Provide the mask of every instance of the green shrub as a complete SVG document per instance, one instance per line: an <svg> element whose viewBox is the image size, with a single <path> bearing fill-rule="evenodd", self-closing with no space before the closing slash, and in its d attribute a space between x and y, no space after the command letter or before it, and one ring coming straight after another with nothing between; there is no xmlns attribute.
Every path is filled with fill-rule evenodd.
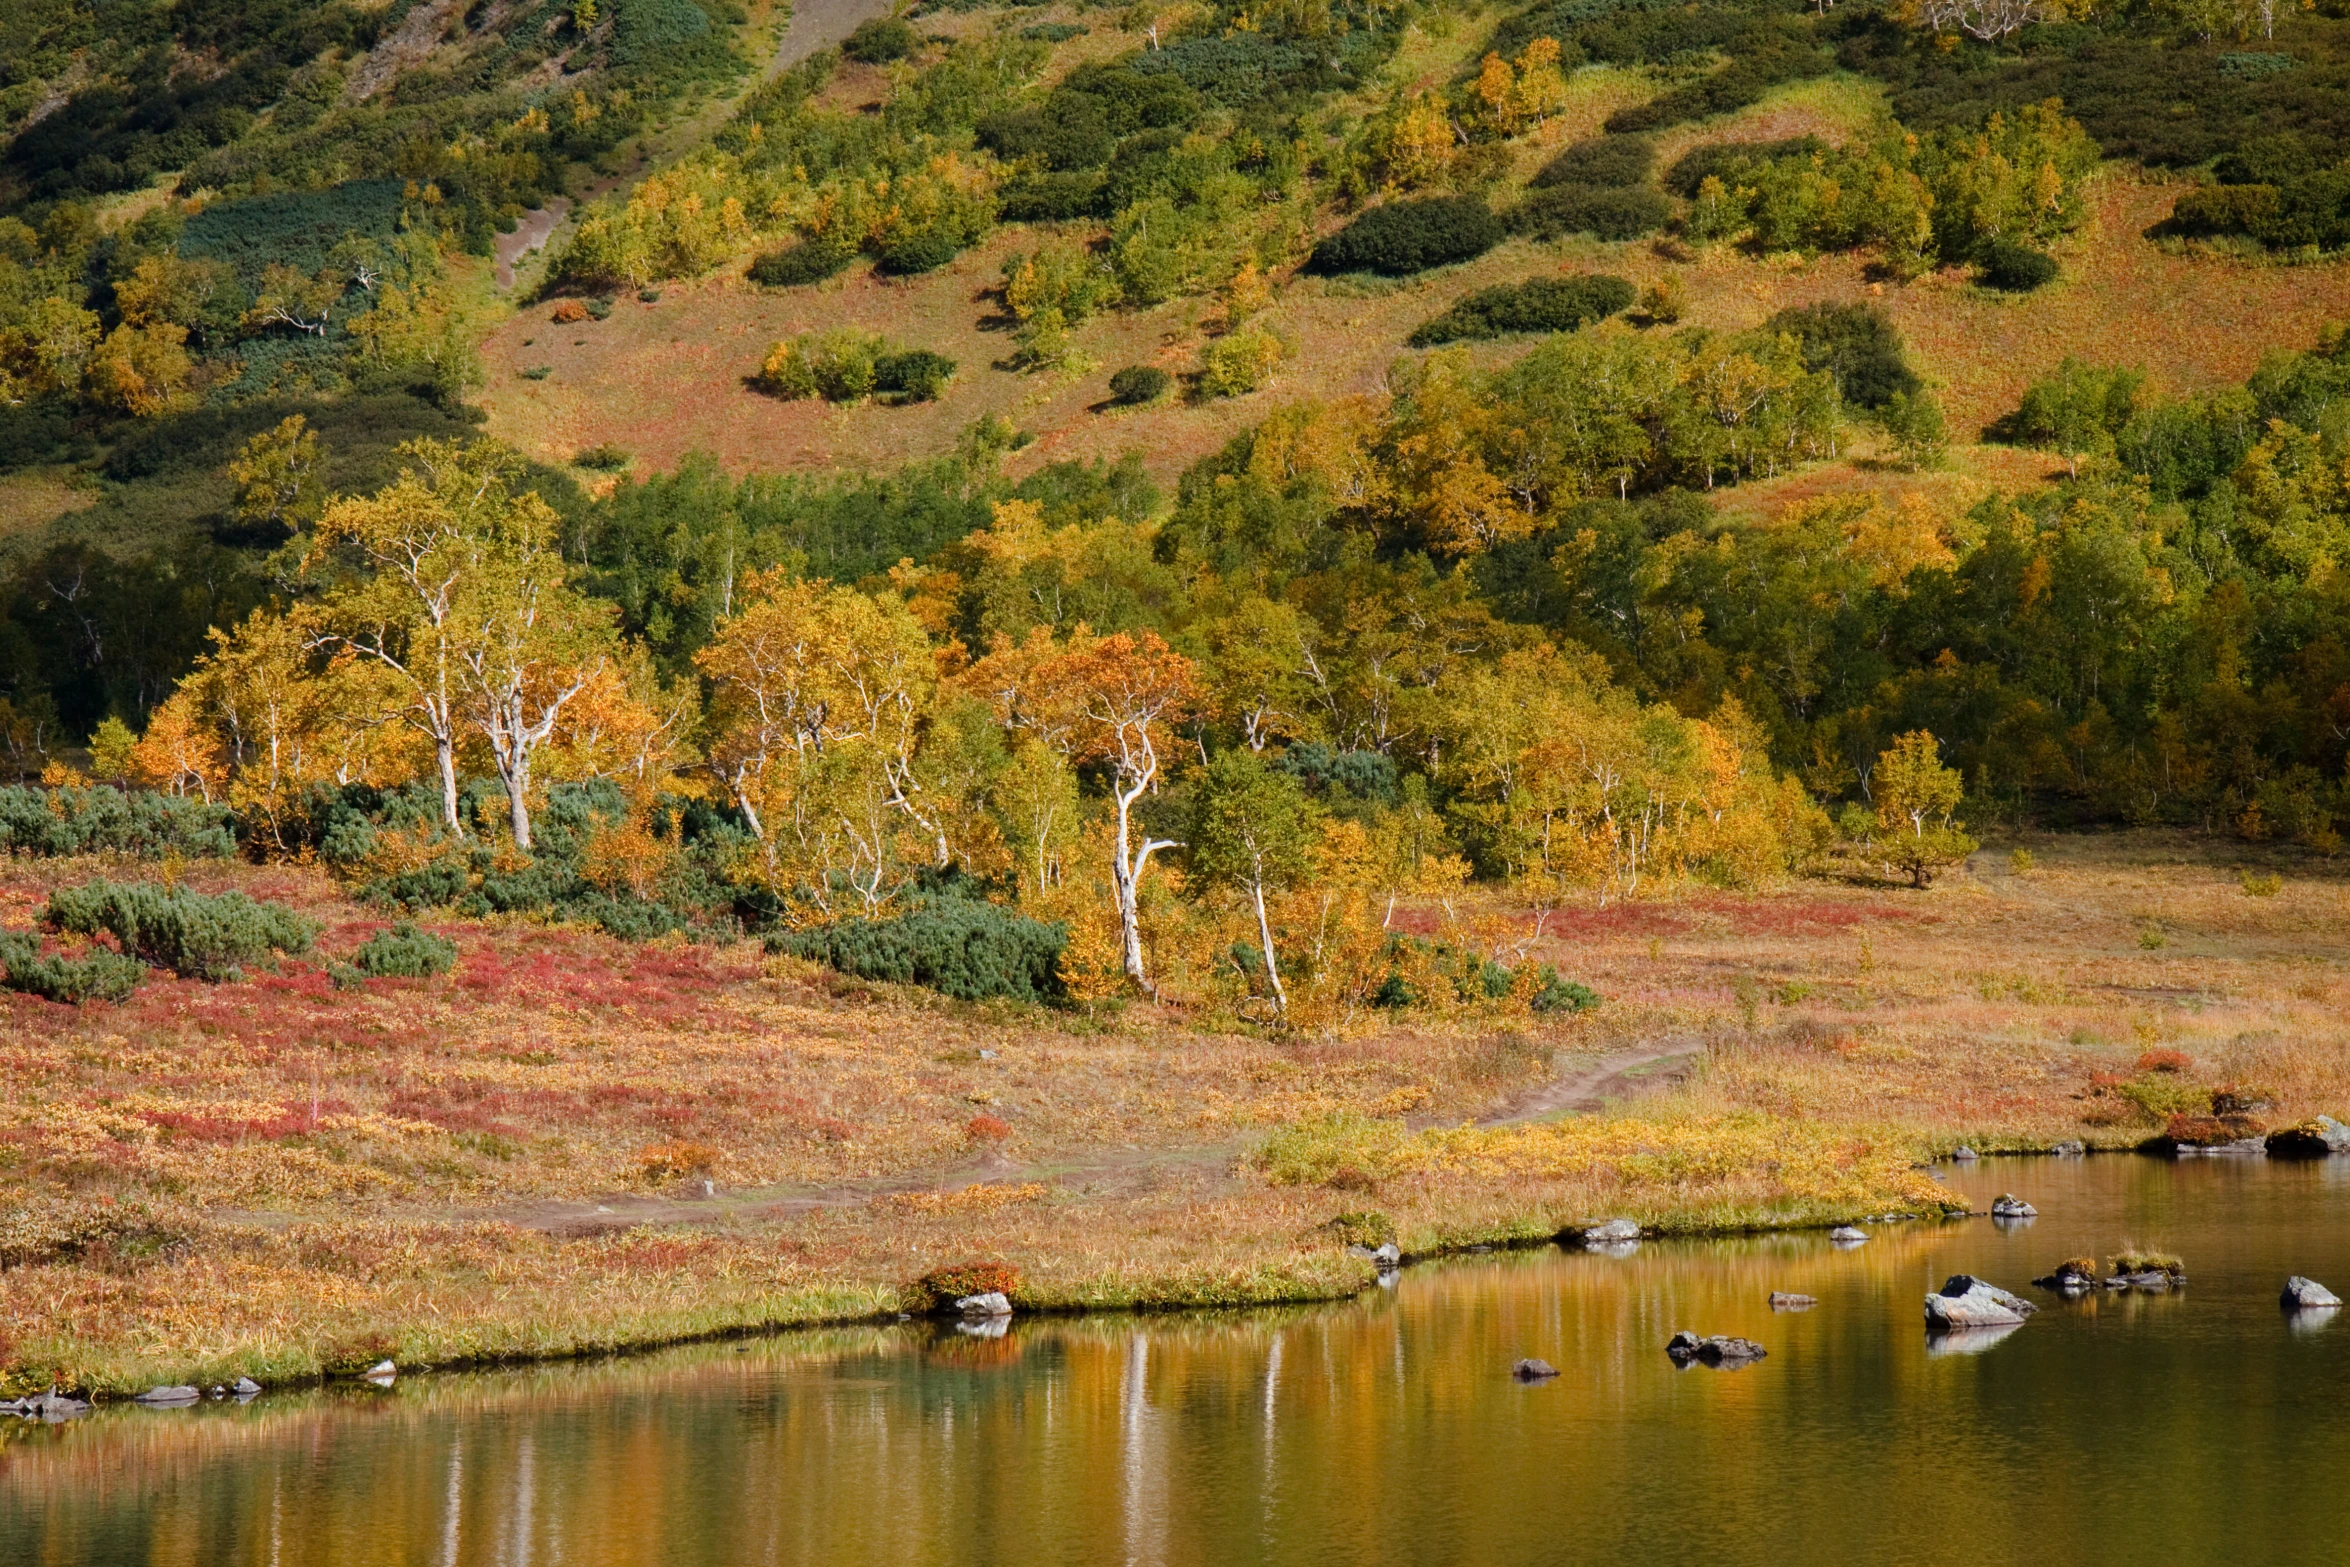
<svg viewBox="0 0 2350 1567"><path fill-rule="evenodd" d="M822 962L861 978L922 985L965 1001L1007 996L1027 1001L1051 1001L1064 994L1056 964L1067 939L1065 927L1020 916L998 905L968 899L942 898L886 920L849 919L815 929L768 937L768 949Z"/></svg>
<svg viewBox="0 0 2350 1567"><path fill-rule="evenodd" d="M958 368L955 360L932 351L917 349L884 354L875 361L874 385L875 391L897 395L902 402L934 401Z"/></svg>
<svg viewBox="0 0 2350 1567"><path fill-rule="evenodd" d="M1662 183L1670 193L1686 198L1694 198L1705 179L1712 177L1732 185L1748 169L1779 161L1806 161L1828 150L1825 141L1808 135L1771 142L1749 143L1704 143L1688 151L1664 174Z"/></svg>
<svg viewBox="0 0 2350 1567"><path fill-rule="evenodd" d="M1763 324L1763 332L1796 338L1807 370L1828 372L1847 405L1872 410L1883 409L1896 396L1915 397L1922 385L1906 362L1900 335L1889 319L1870 305L1823 303L1781 310Z"/></svg>
<svg viewBox="0 0 2350 1567"><path fill-rule="evenodd" d="M1057 22L1050 22L1030 25L1020 29L1021 38L1051 43L1065 42L1088 34L1089 28L1077 24Z"/></svg>
<svg viewBox="0 0 2350 1567"><path fill-rule="evenodd" d="M818 396L833 402L854 401L876 390L879 363L888 346L882 337L850 326L803 335L774 344L762 367L759 381L771 394L789 401Z"/></svg>
<svg viewBox="0 0 2350 1567"><path fill-rule="evenodd" d="M1827 51L1792 41L1736 58L1700 80L1670 90L1647 102L1614 112L1603 125L1612 134L1652 131L1729 112L1757 102L1776 85L1821 75L1833 68L1834 58Z"/></svg>
<svg viewBox="0 0 2350 1567"><path fill-rule="evenodd" d="M1537 978L1541 983L1529 1003L1531 1010L1538 1013L1587 1011L1596 1009L1600 1004L1600 996L1581 982L1565 979L1545 964L1538 972Z"/></svg>
<svg viewBox="0 0 2350 1567"><path fill-rule="evenodd" d="M580 451L573 458L573 465L597 471L618 471L626 468L632 460L628 452L614 444L604 443Z"/></svg>
<svg viewBox="0 0 2350 1567"><path fill-rule="evenodd" d="M1407 342L1421 348L1464 339L1488 338L1511 333L1571 331L1629 308L1637 293L1628 281L1604 274L1565 278L1540 278L1478 290L1414 331Z"/></svg>
<svg viewBox="0 0 2350 1567"><path fill-rule="evenodd" d="M879 65L903 59L914 53L921 42L912 28L902 20L892 17L870 19L859 24L839 47L842 57L859 63Z"/></svg>
<svg viewBox="0 0 2350 1567"><path fill-rule="evenodd" d="M1174 378L1166 370L1153 366L1131 366L1113 373L1109 383L1113 401L1122 406L1141 406L1155 401L1166 394Z"/></svg>
<svg viewBox="0 0 2350 1567"><path fill-rule="evenodd" d="M174 853L191 858L220 858L236 852L229 809L197 798L99 785L51 790L26 786L0 786L0 849L12 854L48 857L82 854L112 854L151 859Z"/></svg>
<svg viewBox="0 0 2350 1567"><path fill-rule="evenodd" d="M445 974L453 968L458 952L453 941L404 921L390 929L376 932L352 954L351 965L368 977L395 977L428 978Z"/></svg>
<svg viewBox="0 0 2350 1567"><path fill-rule="evenodd" d="M1466 196L1441 196L1393 202L1366 211L1315 248L1308 266L1321 273L1371 272L1389 275L1406 275L1475 258L1502 240L1503 227L1481 200Z"/></svg>
<svg viewBox="0 0 2350 1567"><path fill-rule="evenodd" d="M115 884L101 881L52 893L42 923L51 930L81 935L112 934L125 954L187 977L219 982L240 979L243 964L270 964L274 952L308 952L318 930L317 921L278 906L259 902L240 892L209 895L147 883Z"/></svg>
<svg viewBox="0 0 2350 1567"><path fill-rule="evenodd" d="M1199 390L1206 397L1227 397L1245 395L1263 387L1290 352L1290 345L1269 328L1251 325L1216 338L1203 348Z"/></svg>
<svg viewBox="0 0 2350 1567"><path fill-rule="evenodd" d="M1987 286L2009 292L2029 292L2054 280L2061 270L2054 257L2036 247L2003 237L1986 244L1979 255L1979 278Z"/></svg>
<svg viewBox="0 0 2350 1567"><path fill-rule="evenodd" d="M1618 242L1638 238L1661 229L1671 217L1671 204L1653 189L1568 185L1556 185L1532 191L1509 215L1509 226L1522 235L1545 239L1580 233L1605 241Z"/></svg>
<svg viewBox="0 0 2350 1567"><path fill-rule="evenodd" d="M522 369L519 373L521 379L533 381L542 381L549 378L552 373L552 365L539 365Z"/></svg>
<svg viewBox="0 0 2350 1567"><path fill-rule="evenodd" d="M79 958L40 954L38 936L28 932L0 932L0 982L9 989L34 994L59 1003L78 1004L93 999L119 1002L130 995L144 976L145 966L138 961L99 947Z"/></svg>
<svg viewBox="0 0 2350 1567"><path fill-rule="evenodd" d="M1621 188L1640 187L1648 182L1656 150L1652 140L1641 136L1604 136L1572 145L1544 167L1531 181L1533 187L1571 186Z"/></svg>
<svg viewBox="0 0 2350 1567"><path fill-rule="evenodd" d="M845 270L854 258L855 251L823 241L803 240L796 244L763 253L753 261L748 271L750 280L768 287L800 286L825 280Z"/></svg>

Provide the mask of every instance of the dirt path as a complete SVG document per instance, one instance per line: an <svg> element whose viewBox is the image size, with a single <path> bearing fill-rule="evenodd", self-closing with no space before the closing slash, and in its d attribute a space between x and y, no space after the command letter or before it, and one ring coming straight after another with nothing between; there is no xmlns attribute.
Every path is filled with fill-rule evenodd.
<svg viewBox="0 0 2350 1567"><path fill-rule="evenodd" d="M521 257L541 249L568 215L572 205L567 197L555 197L543 207L525 212L513 232L497 236L495 246L497 286L503 291L514 288L514 265Z"/></svg>

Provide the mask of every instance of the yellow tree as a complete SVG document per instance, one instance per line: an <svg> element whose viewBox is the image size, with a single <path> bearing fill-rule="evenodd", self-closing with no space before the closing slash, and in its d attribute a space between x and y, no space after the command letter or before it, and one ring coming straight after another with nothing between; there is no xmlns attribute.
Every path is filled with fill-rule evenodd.
<svg viewBox="0 0 2350 1567"><path fill-rule="evenodd" d="M321 456L319 437L309 429L305 416L296 413L249 439L226 467L227 476L239 489L234 511L239 521L248 525L297 531L317 516L321 499L318 472Z"/></svg>
<svg viewBox="0 0 2350 1567"><path fill-rule="evenodd" d="M1150 631L1097 636L1081 623L1063 645L1040 626L1021 644L1000 637L993 651L966 674L966 685L989 702L1005 726L1031 735L1072 762L1104 762L1111 772L1113 894L1119 921L1124 972L1133 984L1154 995L1141 940L1138 888L1154 854L1182 844L1137 831L1135 808L1158 785L1171 728L1191 715L1200 704L1196 666Z"/></svg>

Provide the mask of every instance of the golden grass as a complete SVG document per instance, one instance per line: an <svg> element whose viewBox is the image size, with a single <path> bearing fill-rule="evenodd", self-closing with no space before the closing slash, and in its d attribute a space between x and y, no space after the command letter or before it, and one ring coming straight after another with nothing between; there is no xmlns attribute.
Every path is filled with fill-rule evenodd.
<svg viewBox="0 0 2350 1567"><path fill-rule="evenodd" d="M1531 1024L1387 1022L1347 1037L1280 1040L1217 1032L1171 1009L1092 1018L969 1006L851 981L742 948L643 946L518 922L442 924L462 949L452 976L338 991L306 964L222 988L156 978L125 1006L71 1009L12 994L0 1038L0 1304L16 1383L128 1390L163 1380L309 1376L388 1353L409 1365L542 1356L888 1312L904 1279L981 1257L1018 1265L1027 1309L1269 1302L1343 1295L1370 1278L1328 1224L1343 1212L1381 1214L1409 1253L1537 1238L1620 1214L1669 1231L1830 1222L1932 1201L1911 1162L1937 1149L2132 1143L2160 1129L2139 1060L2184 1057L2163 1087L2258 1090L2271 1126L2350 1109L2350 883L2331 865L2178 834L2035 839L2021 874L2003 842L1930 891L1818 880L1746 896L1699 891L1553 912L1530 949L1607 997L1597 1014ZM321 960L355 946L375 924L312 872L212 867L190 877L300 904L328 921ZM1642 1055L1694 1059L1687 1084L1592 1117L1511 1119L1551 1079L1629 1095L1642 1079L1598 1070ZM0 883L0 923L27 923L47 886L90 868L19 863ZM2282 875L2274 896L2246 896L2244 871ZM2137 944L2148 919L2168 933L2158 951Z"/></svg>

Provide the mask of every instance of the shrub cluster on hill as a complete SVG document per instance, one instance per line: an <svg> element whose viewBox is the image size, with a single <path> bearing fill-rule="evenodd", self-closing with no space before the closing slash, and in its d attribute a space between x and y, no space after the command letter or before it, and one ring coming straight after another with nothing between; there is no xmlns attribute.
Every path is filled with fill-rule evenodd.
<svg viewBox="0 0 2350 1567"><path fill-rule="evenodd" d="M149 883L96 883L53 891L42 917L45 928L81 936L111 934L125 955L194 979L225 983L240 978L245 965L269 965L277 952L307 953L318 931L317 923L304 915L233 892L211 895Z"/></svg>
<svg viewBox="0 0 2350 1567"><path fill-rule="evenodd" d="M403 920L390 929L376 932L352 954L350 965L361 974L370 977L430 978L450 972L458 954L454 942Z"/></svg>
<svg viewBox="0 0 2350 1567"><path fill-rule="evenodd" d="M1407 275L1476 258L1504 238L1503 228L1483 201L1469 196L1437 196L1386 203L1363 213L1315 247L1308 265L1322 273L1366 272Z"/></svg>
<svg viewBox="0 0 2350 1567"><path fill-rule="evenodd" d="M33 994L62 1004L77 1005L90 1000L120 1001L132 994L145 972L144 963L97 946L79 957L42 953L39 936L31 932L0 932L0 984L11 990Z"/></svg>
<svg viewBox="0 0 2350 1567"><path fill-rule="evenodd" d="M923 985L964 1001L1003 997L1032 1002L1055 1001L1066 993L1056 965L1068 939L1065 926L1030 918L997 904L967 897L940 897L888 918L847 920L812 929L769 936L768 949L818 961L862 978Z"/></svg>
<svg viewBox="0 0 2350 1567"><path fill-rule="evenodd" d="M902 402L931 401L942 391L957 367L952 359L929 350L892 348L885 337L853 328L837 328L783 341L771 347L758 378L762 388L785 400L816 397L839 403L875 396Z"/></svg>
<svg viewBox="0 0 2350 1567"><path fill-rule="evenodd" d="M1459 340L1488 338L1513 333L1567 332L1622 312L1632 306L1637 292L1627 280L1602 274L1564 278L1540 278L1478 290L1414 330L1407 342L1420 348Z"/></svg>
<svg viewBox="0 0 2350 1567"><path fill-rule="evenodd" d="M152 859L174 854L192 858L222 858L235 852L231 811L196 798L102 786L41 789L23 786L0 787L0 850L13 854L51 857L80 854L110 854Z"/></svg>

